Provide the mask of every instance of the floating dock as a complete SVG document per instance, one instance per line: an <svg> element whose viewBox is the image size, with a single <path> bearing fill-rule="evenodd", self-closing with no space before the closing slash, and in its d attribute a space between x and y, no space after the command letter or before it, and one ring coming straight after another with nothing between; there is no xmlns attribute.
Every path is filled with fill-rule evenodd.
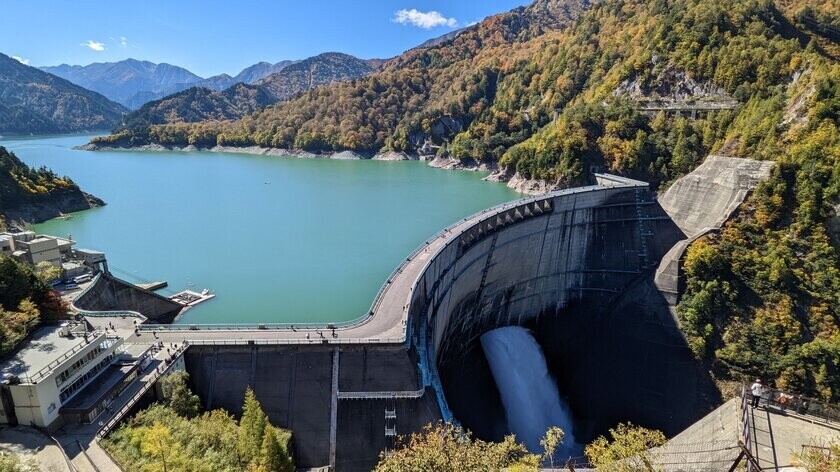
<svg viewBox="0 0 840 472"><path fill-rule="evenodd" d="M215 297L216 295L207 291L200 293L190 290L184 290L169 297L173 301L180 303L188 307L192 307Z"/></svg>

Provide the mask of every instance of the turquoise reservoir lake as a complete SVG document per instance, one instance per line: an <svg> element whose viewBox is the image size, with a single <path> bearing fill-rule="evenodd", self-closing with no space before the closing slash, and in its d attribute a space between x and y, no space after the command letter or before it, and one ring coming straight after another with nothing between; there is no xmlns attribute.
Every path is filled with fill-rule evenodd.
<svg viewBox="0 0 840 472"><path fill-rule="evenodd" d="M502 184L482 182L483 173L434 169L421 162L346 161L325 159L303 159L200 152L90 152L71 149L88 141L91 135L0 140L24 162L35 167L46 166L61 175L68 175L84 190L104 199L108 206L74 214L71 220L52 220L36 226L37 232L73 237L79 247L104 251L115 276L134 282L165 280L171 285L158 293L171 294L184 289L210 289L218 296L188 311L180 323L285 322L320 322L352 320L366 312L384 279L413 249L442 228L481 209L520 197Z"/></svg>

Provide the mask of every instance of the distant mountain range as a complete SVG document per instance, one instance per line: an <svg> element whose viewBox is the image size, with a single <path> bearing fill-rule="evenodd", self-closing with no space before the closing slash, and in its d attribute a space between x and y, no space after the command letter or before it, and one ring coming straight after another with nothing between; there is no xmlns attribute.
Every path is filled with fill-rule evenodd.
<svg viewBox="0 0 840 472"><path fill-rule="evenodd" d="M122 116L127 110L120 104L110 101L106 97L36 68L25 65L6 55L0 53L0 133L62 133L109 129L119 124Z"/></svg>
<svg viewBox="0 0 840 472"><path fill-rule="evenodd" d="M335 82L359 78L370 73L383 62L379 60L363 60L343 53L325 53L301 61L273 64L261 63L244 70L234 78L235 85L220 91L213 87L206 87L199 83L183 91L147 103L124 119L124 128L143 128L155 124L237 119L272 104L292 97L303 91ZM262 74L278 69L280 70L258 79ZM248 83L236 79L255 79Z"/></svg>
<svg viewBox="0 0 840 472"><path fill-rule="evenodd" d="M183 68L163 63L159 64L131 59L111 63L95 63L85 66L63 64L55 67L41 67L41 70L58 76L76 84L99 93L129 108L134 107L138 101L156 98L156 96L174 87L200 82L202 78Z"/></svg>
<svg viewBox="0 0 840 472"><path fill-rule="evenodd" d="M41 67L40 69L65 79L73 83L97 92L131 109L136 109L148 102L193 87L202 87L214 90L223 90L239 83L251 83L277 72L298 61L281 61L275 64L261 62L246 68L234 77L223 74L204 79L184 68L164 63L156 64L151 62L127 59L119 62L95 63L85 66L63 64L58 66Z"/></svg>

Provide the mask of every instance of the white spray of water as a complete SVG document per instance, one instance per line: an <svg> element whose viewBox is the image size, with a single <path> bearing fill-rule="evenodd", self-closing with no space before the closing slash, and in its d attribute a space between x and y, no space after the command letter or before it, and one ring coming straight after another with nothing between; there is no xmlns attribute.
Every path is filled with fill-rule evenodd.
<svg viewBox="0 0 840 472"><path fill-rule="evenodd" d="M580 446L574 442L572 416L568 405L561 399L555 382L548 370L542 350L537 342L528 330L517 326L510 326L489 331L481 337L481 343L504 406L509 431L515 434L518 440L524 443L530 452L539 454L543 452L540 440L550 426L559 426L565 433L564 441L555 454L555 458L564 458L580 454Z"/></svg>

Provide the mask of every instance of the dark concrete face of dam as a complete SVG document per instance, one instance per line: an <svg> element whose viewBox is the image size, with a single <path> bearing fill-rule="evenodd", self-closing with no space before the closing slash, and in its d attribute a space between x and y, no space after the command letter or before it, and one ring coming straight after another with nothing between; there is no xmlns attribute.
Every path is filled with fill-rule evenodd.
<svg viewBox="0 0 840 472"><path fill-rule="evenodd" d="M434 354L445 397L454 417L480 438L499 441L508 432L502 404L478 339L483 333L500 326L519 325L531 329L542 348L562 396L567 399L575 417L575 439L585 443L619 423L628 421L674 435L712 409L719 402L714 385L692 356L664 297L653 286L653 272L660 258L683 235L647 191L616 191L592 201L555 201L552 212L527 219L493 232L487 231L481 238L428 271L436 277L425 280L429 304L423 304L429 339L427 349Z"/></svg>
<svg viewBox="0 0 840 472"><path fill-rule="evenodd" d="M421 430L423 426L441 418L433 394L410 399L339 399L336 404L335 419L333 424L331 400L334 386L339 392L380 392L420 390L414 354L402 346L380 347L347 347L337 348L312 344L301 346L192 346L185 352L185 363L193 389L198 393L206 409L223 408L239 418L246 388L251 387L273 425L293 430L293 457L298 468L318 468L330 463L332 433L335 439L335 470L358 471L372 470L378 460L380 452L394 445L385 436L385 411L395 411L393 426L401 435ZM338 358L338 377L333 384L334 361Z"/></svg>

